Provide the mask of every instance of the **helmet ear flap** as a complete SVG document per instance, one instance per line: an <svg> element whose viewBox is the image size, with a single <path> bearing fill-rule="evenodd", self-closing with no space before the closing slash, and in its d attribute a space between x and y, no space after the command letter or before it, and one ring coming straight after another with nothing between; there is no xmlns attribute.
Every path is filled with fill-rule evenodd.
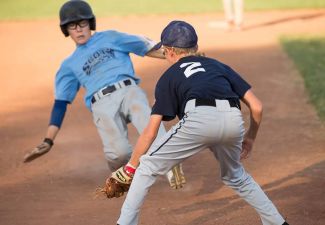
<svg viewBox="0 0 325 225"><path fill-rule="evenodd" d="M60 27L62 32L66 38L67 37L69 36L69 35L66 25L62 25Z"/></svg>
<svg viewBox="0 0 325 225"><path fill-rule="evenodd" d="M90 30L96 30L96 18L94 17L90 19L89 20L89 26Z"/></svg>

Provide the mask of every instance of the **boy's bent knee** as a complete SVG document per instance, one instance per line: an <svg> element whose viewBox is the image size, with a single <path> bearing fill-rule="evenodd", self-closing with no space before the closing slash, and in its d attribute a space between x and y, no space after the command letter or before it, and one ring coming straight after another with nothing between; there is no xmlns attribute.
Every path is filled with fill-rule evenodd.
<svg viewBox="0 0 325 225"><path fill-rule="evenodd" d="M105 157L108 163L108 166L109 168L112 172L116 170L127 163L129 160L131 156L131 152L119 152L115 153L109 152L105 152Z"/></svg>

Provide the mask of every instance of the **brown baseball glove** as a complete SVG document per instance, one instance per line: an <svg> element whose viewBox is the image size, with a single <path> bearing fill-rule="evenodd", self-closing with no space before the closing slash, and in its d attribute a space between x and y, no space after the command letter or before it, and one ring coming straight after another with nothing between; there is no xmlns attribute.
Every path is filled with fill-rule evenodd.
<svg viewBox="0 0 325 225"><path fill-rule="evenodd" d="M126 192L129 190L130 184L127 184L121 183L113 178L111 177L106 180L106 184L104 188L102 188L100 192L106 194L107 198L112 198L116 197L117 198L123 196L125 192Z"/></svg>
<svg viewBox="0 0 325 225"><path fill-rule="evenodd" d="M111 177L107 178L105 185L106 186L102 188L98 188L96 191L96 196L97 196L102 193L102 194L106 194L107 198L112 198L116 197L116 198L120 197L124 195L124 193L128 191L131 184L134 172L133 170L133 173L129 171L127 166L126 166L119 168L117 171L113 172Z"/></svg>

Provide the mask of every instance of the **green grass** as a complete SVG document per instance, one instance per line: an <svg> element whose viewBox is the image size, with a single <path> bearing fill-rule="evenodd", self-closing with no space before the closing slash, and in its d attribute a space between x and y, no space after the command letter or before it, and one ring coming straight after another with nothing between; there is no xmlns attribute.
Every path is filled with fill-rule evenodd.
<svg viewBox="0 0 325 225"><path fill-rule="evenodd" d="M294 37L286 37L281 39L282 46L295 63L296 66L300 72L303 77L305 82L305 86L309 94L311 102L314 104L319 116L323 122L325 119L325 36L323 37L314 37L310 38Z"/></svg>
<svg viewBox="0 0 325 225"><path fill-rule="evenodd" d="M161 1L155 0L90 0L88 1L92 6L97 16L115 16L135 14L141 15L148 14L188 13L198 13L222 11L222 0L165 0ZM50 0L46 1L42 0L0 0L0 20L17 20L32 19L53 18L57 18L58 12L60 7L66 0ZM325 8L325 0L245 0L245 10L259 10L282 9L311 8Z"/></svg>

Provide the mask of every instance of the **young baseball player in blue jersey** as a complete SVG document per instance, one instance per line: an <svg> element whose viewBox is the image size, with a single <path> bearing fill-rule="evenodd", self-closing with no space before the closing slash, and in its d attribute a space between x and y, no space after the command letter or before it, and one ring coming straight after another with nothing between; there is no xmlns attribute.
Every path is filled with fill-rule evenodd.
<svg viewBox="0 0 325 225"><path fill-rule="evenodd" d="M116 183L122 183L126 180L132 181L128 194L122 207L120 216L117 224L124 225L134 225L138 224L140 208L150 188L156 180L157 175L163 175L174 166L204 149L210 149L215 157L219 161L222 181L253 207L259 215L263 225L288 225L273 204L254 180L245 170L240 160L248 157L252 149L262 117L262 105L260 101L254 94L249 84L237 73L228 66L214 59L196 55L198 48L196 30L189 24L182 21L171 21L161 34L161 41L154 49L164 49L166 59L173 65L160 77L155 90L155 103L152 109L150 121L138 140L130 160L127 165L118 169L108 181L116 180ZM157 141L153 143L158 133L161 122L173 119L176 115L181 120ZM250 124L246 133L240 106L241 99L250 110Z"/></svg>
<svg viewBox="0 0 325 225"><path fill-rule="evenodd" d="M129 54L133 53L140 56L148 56L160 58L165 58L161 51L152 50L154 42L142 36L133 35L112 30L101 32L91 32L96 29L96 21L92 10L87 2L78 0L65 2L60 10L60 28L66 37L70 36L76 44L76 49L70 56L63 61L55 79L55 100L52 111L49 126L44 141L24 157L24 161L28 162L50 151L54 140L60 129L68 104L72 103L81 86L86 90L84 100L87 107L93 114L93 119L103 143L105 156L108 162L109 168L113 171L126 163L130 158L132 150L127 137L127 124L131 121L140 134L150 119L150 108L145 93L138 87L139 79L135 74ZM173 170L181 180L176 180L171 171L168 176L172 188L179 188L186 182L179 164ZM165 129L160 125L158 136L165 135Z"/></svg>

